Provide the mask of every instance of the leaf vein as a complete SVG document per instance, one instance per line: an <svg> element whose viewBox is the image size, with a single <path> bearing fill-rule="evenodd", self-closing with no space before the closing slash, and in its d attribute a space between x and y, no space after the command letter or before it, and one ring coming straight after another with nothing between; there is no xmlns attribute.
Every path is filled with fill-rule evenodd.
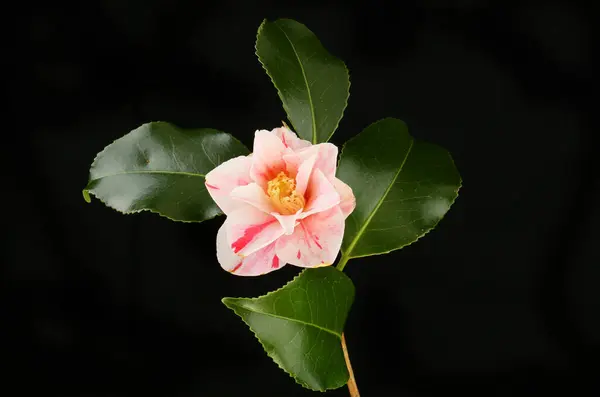
<svg viewBox="0 0 600 397"><path fill-rule="evenodd" d="M239 307L252 312L266 316L272 317L298 323L306 326L310 326L319 329L328 333L332 334L341 339L341 333L338 333L332 330L328 329L316 324L306 322L298 319L286 317L271 313L268 313L250 308L245 306L239 305Z"/></svg>
<svg viewBox="0 0 600 397"><path fill-rule="evenodd" d="M315 144L317 143L316 122L315 109L313 103L311 89L311 85L309 85L305 69L303 64L295 47L293 43L287 34L279 25L275 24L282 32L289 43L298 61L304 80L307 90L309 105L311 109L312 125L312 134L313 136L312 143Z"/></svg>
<svg viewBox="0 0 600 397"><path fill-rule="evenodd" d="M124 175L148 174L169 175L178 175L187 176L200 177L205 178L204 174L197 173L193 173L181 171L168 171L146 170L140 170L136 171L127 171L111 174L104 175L93 179L89 183L101 179L115 176Z"/></svg>
<svg viewBox="0 0 600 397"><path fill-rule="evenodd" d="M388 194L394 185L397 178L401 172L407 160L410 155L412 148L414 144L414 139L412 139L410 146L407 151L406 155L388 187L367 218L364 223L355 236L349 245L345 255L349 258L351 258L351 254L354 248L358 241L362 236L365 232L369 224L385 200Z"/></svg>

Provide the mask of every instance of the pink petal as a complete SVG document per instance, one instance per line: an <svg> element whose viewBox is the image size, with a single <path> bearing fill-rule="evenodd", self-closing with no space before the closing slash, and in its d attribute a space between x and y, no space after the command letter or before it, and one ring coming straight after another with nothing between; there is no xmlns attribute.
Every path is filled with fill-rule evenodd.
<svg viewBox="0 0 600 397"><path fill-rule="evenodd" d="M249 171L251 164L251 159L246 156L240 156L224 162L209 172L206 176L205 181L205 185L212 198L224 213L228 214L238 207L240 203L231 199L230 194L234 188L245 185L251 182Z"/></svg>
<svg viewBox="0 0 600 397"><path fill-rule="evenodd" d="M295 152L288 148L283 156L283 159L286 164L286 171L289 176L294 178L298 175L300 165L305 161L302 157Z"/></svg>
<svg viewBox="0 0 600 397"><path fill-rule="evenodd" d="M344 215L339 207L335 206L329 210L315 214L301 220L299 225L295 229L293 234L288 236L283 236L278 239L276 251L279 259L287 263L302 267L315 267L332 264L335 260L339 252L341 246L344 230Z"/></svg>
<svg viewBox="0 0 600 397"><path fill-rule="evenodd" d="M338 147L330 143L323 143L316 145L319 151L319 155L314 168L320 169L327 178L331 178L335 176L337 165Z"/></svg>
<svg viewBox="0 0 600 397"><path fill-rule="evenodd" d="M286 164L282 158L286 148L280 139L269 131L265 130L260 130L255 132L255 136L252 157L252 162L250 170L250 178L265 190L268 181L276 177L279 172L286 170Z"/></svg>
<svg viewBox="0 0 600 397"><path fill-rule="evenodd" d="M294 229L298 223L298 220L304 210L301 207L295 214L287 215L282 215L272 211L271 215L275 217L278 220L286 235L289 235L293 233Z"/></svg>
<svg viewBox="0 0 600 397"><path fill-rule="evenodd" d="M309 141L303 140L297 137L298 136L286 127L279 127L281 128L276 128L271 132L274 134L281 140L285 147L288 147L293 150L298 150L312 145Z"/></svg>
<svg viewBox="0 0 600 397"><path fill-rule="evenodd" d="M340 206L345 218L353 211L356 205L355 197L351 188L345 183L336 177L332 179L333 185L341 197Z"/></svg>
<svg viewBox="0 0 600 397"><path fill-rule="evenodd" d="M281 268L287 264L276 255L276 242L274 242L269 245L243 259L243 262L234 274L242 276L256 276L263 275Z"/></svg>
<svg viewBox="0 0 600 397"><path fill-rule="evenodd" d="M308 186L317 157L315 154L302 163L299 168L296 177L296 190L299 194L304 195Z"/></svg>
<svg viewBox="0 0 600 397"><path fill-rule="evenodd" d="M320 169L327 178L334 178L337 165L338 148L330 143L322 143L315 145L300 150L294 153L300 158L300 164L316 154L317 158L315 164L315 168ZM283 159L293 164L293 159L286 157Z"/></svg>
<svg viewBox="0 0 600 397"><path fill-rule="evenodd" d="M232 198L251 205L261 211L266 213L270 213L274 211L274 209L271 201L263 189L255 183L251 183L244 186L239 186L232 190L231 195Z"/></svg>
<svg viewBox="0 0 600 397"><path fill-rule="evenodd" d="M237 268L242 262L243 258L233 252L228 242L227 235L227 219L220 228L217 234L217 258L222 268L230 272Z"/></svg>
<svg viewBox="0 0 600 397"><path fill-rule="evenodd" d="M254 208L246 204L245 206L234 211L229 215L226 221L228 243L233 252L241 256L247 256L268 245L284 234L284 231L277 219L272 216Z"/></svg>
<svg viewBox="0 0 600 397"><path fill-rule="evenodd" d="M276 242L270 244L243 258L233 252L229 246L226 231L227 227L224 223L219 230L217 237L217 257L219 262L223 269L236 275L245 276L256 276L268 273L284 266L285 262L278 257L275 250Z"/></svg>
<svg viewBox="0 0 600 397"><path fill-rule="evenodd" d="M336 206L340 203L340 195L329 180L324 175L319 169L313 169L312 176L309 181L309 185L305 195L306 204L303 213L301 217L304 218L313 214L324 211Z"/></svg>

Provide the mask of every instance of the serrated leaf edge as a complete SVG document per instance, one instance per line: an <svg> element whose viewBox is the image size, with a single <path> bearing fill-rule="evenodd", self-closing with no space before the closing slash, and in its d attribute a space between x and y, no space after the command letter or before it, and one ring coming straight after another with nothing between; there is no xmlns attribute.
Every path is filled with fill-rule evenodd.
<svg viewBox="0 0 600 397"><path fill-rule="evenodd" d="M270 357L277 366L291 377L295 382L303 387L314 391L325 392L328 390L333 390L343 386L343 384L337 387L318 389L314 389L301 381L299 379L286 369L282 367L280 363L276 361L274 355L270 353L262 341L257 334L246 320L225 302L228 300L242 299L247 300L257 300L278 292L282 290L295 281L305 272L310 269L305 269L298 274L291 280L281 287L277 289L260 296L251 298L243 297L225 297L221 299L222 303L231 310L246 324L248 328L254 335L261 345L266 354ZM340 349L341 347L341 336L340 339ZM250 310L248 309L242 307L244 310ZM346 276L343 272L339 272Z"/></svg>
<svg viewBox="0 0 600 397"><path fill-rule="evenodd" d="M91 179L90 177L86 186L82 191L84 199L87 203L91 203L91 199L90 195L92 195L106 206L122 214L127 215L136 214L142 212L150 212L175 222L190 223L199 223L213 219L223 214L221 210L213 216L199 221L192 221L176 219L163 214L157 210L146 208L138 210L128 211L122 211L110 205L95 193L91 190L87 189L90 183L101 178ZM149 125L154 123L167 124L178 129L183 129L174 124L164 121L151 121L142 124L128 132L128 133L114 140L105 146L101 151L97 153L92 162L90 169L95 166L99 158L106 150L128 134L146 125ZM231 134L225 132L214 128L202 127L193 129L211 129L228 135L247 149L245 145ZM203 174L197 174L198 176L205 177Z"/></svg>
<svg viewBox="0 0 600 397"><path fill-rule="evenodd" d="M408 243L389 250L370 254L361 255L353 256L349 257L349 259L363 258L365 257L381 255L387 254L401 249L411 245L415 243L421 239L434 230L437 226L444 218L449 210L458 198L458 193L462 185L462 177L460 183L456 190L454 190L455 194L454 199L450 203L448 211L441 216L439 220L428 229L412 241Z"/></svg>
<svg viewBox="0 0 600 397"><path fill-rule="evenodd" d="M286 113L286 115L297 135L297 129L294 125L293 121L290 119L287 105L284 101L280 89L262 61L258 53L257 42L258 44L258 38L261 32L268 20L265 18L260 25L257 32L255 44L255 54L259 62L274 86L281 101L283 107ZM330 53L321 42L318 37L314 32L304 25L303 25L313 34L319 43L332 57L341 62L348 76L348 85L347 94L344 101L344 106L335 126L331 133L324 142L328 142L338 128L340 123L344 116L345 111L348 105L348 99L350 95L350 85L351 87L350 73L348 68L344 61ZM287 20L285 17L272 22L275 23L280 20ZM316 133L316 127L313 131L314 136ZM319 142L311 142L314 144L321 143ZM311 115L314 117L314 110Z"/></svg>
<svg viewBox="0 0 600 397"><path fill-rule="evenodd" d="M156 210L147 208L137 210L127 211L122 211L112 206L105 201L94 192L90 190L84 189L83 191L84 196L87 195L92 195L98 200L103 203L106 207L110 208L119 213L125 215L130 215L137 214L143 212L150 212L158 215L164 218L166 218L172 221L186 223L199 223L213 219L224 214L220 211L213 216L202 220L183 220L170 217Z"/></svg>
<svg viewBox="0 0 600 397"><path fill-rule="evenodd" d="M442 148L448 155L457 172L459 179L459 185L454 191L454 197L450 203L448 209L438 220L438 221L412 241L389 250L369 254L353 256L348 256L348 260L351 259L362 258L371 256L382 255L398 250L411 245L415 243L435 229L445 216L456 201L458 197L458 193L462 186L463 181L461 176L449 151L443 147L432 143L427 142L428 143ZM340 151L336 169L339 169L339 166L344 150L349 142L355 139L367 128L374 124L387 120L395 120L400 121L406 125L408 130L408 125L403 120L393 117L385 117L372 123L371 123L360 132L345 142ZM415 141L425 142L415 139L409 131L410 137ZM346 256L341 247L340 252L342 257Z"/></svg>

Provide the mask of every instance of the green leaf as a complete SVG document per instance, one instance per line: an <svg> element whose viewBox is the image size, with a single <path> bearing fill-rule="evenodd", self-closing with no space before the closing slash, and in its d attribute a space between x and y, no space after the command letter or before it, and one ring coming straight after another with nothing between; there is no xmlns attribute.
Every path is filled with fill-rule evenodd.
<svg viewBox="0 0 600 397"><path fill-rule="evenodd" d="M285 286L264 296L256 298L223 298L223 303L241 317L256 335L267 353L280 367L291 375L301 385L312 390L323 391L343 386L349 378L341 345L341 336L346 319L354 298L354 287L351 280L343 273L331 266L312 269L306 269Z"/></svg>
<svg viewBox="0 0 600 397"><path fill-rule="evenodd" d="M344 63L327 52L313 32L303 25L293 20L280 19L273 22L263 21L258 31L256 45L256 54L277 90L289 119L298 135L303 139L316 143L328 141L337 128L347 104L350 85L348 71Z"/></svg>
<svg viewBox="0 0 600 397"><path fill-rule="evenodd" d="M90 194L94 195L108 206L123 213L132 213L147 210L177 221L198 222L208 219L220 214L220 210L208 193L204 184L205 174L223 162L233 157L249 154L245 146L230 135L213 129L181 129L164 122L152 122L141 126L109 145L97 155L91 167L89 182L83 191L84 199L90 203Z"/></svg>
<svg viewBox="0 0 600 397"><path fill-rule="evenodd" d="M414 242L435 227L449 209L456 198L461 184L461 178L449 153L439 146L414 140L409 134L405 123L399 119L388 118L374 123L344 145L338 168L337 176L352 187L356 200L356 208L346 221L342 250L343 254L342 262L352 258L385 253L401 248Z"/></svg>

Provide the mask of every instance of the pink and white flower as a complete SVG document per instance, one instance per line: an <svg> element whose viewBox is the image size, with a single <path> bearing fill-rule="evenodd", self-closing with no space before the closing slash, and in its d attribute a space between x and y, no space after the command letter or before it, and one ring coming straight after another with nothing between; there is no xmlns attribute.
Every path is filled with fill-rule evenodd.
<svg viewBox="0 0 600 397"><path fill-rule="evenodd" d="M299 138L285 126L271 131L256 130L252 154L231 159L221 164L206 175L206 186L211 196L227 217L217 235L217 258L222 267L233 274L245 276L262 275L289 264L302 267L314 267L331 265L339 252L343 236L345 219L355 208L355 199L351 188L335 176L338 150L332 143L313 144Z"/></svg>

